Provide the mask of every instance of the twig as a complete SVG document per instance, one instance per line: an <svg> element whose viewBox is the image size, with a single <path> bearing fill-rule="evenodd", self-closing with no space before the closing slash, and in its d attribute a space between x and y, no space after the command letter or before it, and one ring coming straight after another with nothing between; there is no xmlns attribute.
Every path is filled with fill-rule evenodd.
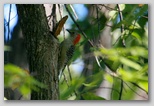
<svg viewBox="0 0 154 106"><path fill-rule="evenodd" d="M117 10L108 6L107 6L103 4L97 4L100 5L108 9L109 10L119 11L120 10ZM120 11L120 12L121 12L122 11Z"/></svg>
<svg viewBox="0 0 154 106"><path fill-rule="evenodd" d="M113 89L111 89L111 90L110 97L112 101ZM113 81L112 88L114 87L114 76L112 77ZM118 93L119 93L119 92L118 91Z"/></svg>
<svg viewBox="0 0 154 106"><path fill-rule="evenodd" d="M62 73L64 77L63 83L62 81L63 84L64 80L65 80L68 87L69 89L70 85L69 86L68 81L64 73ZM77 96L77 94L75 90L73 91L76 96ZM72 82L72 77L70 78L71 80ZM73 95L71 94L70 94L71 96ZM69 74L70 74L70 73L69 72Z"/></svg>
<svg viewBox="0 0 154 106"><path fill-rule="evenodd" d="M24 95L20 95L18 99L18 100L22 100L21 99L23 96Z"/></svg>
<svg viewBox="0 0 154 106"><path fill-rule="evenodd" d="M139 96L143 98L147 99L147 98L139 94L135 91L134 92L133 88L131 88L125 81L126 86L127 86L135 93ZM133 84L133 83L132 82L132 84ZM138 87L138 86L137 85L137 87Z"/></svg>
<svg viewBox="0 0 154 106"><path fill-rule="evenodd" d="M121 11L120 8L119 4L117 4L117 7L119 11L117 12L119 13L120 21L123 21L123 16ZM121 34L123 34L124 30L124 25L122 23L121 28ZM125 48L125 41L126 40L122 39L122 43Z"/></svg>
<svg viewBox="0 0 154 106"><path fill-rule="evenodd" d="M97 17L98 23L98 33L100 37L100 32L99 34L100 30L100 22L99 17L98 13L99 15L98 11L99 13L97 6L96 4Z"/></svg>
<svg viewBox="0 0 154 106"><path fill-rule="evenodd" d="M138 19L136 19L133 25L132 31L129 33L132 34L135 28L135 25Z"/></svg>
<svg viewBox="0 0 154 106"><path fill-rule="evenodd" d="M148 92L144 89L135 83L131 82L133 85L139 88L148 94Z"/></svg>
<svg viewBox="0 0 154 106"><path fill-rule="evenodd" d="M62 73L64 77L63 83L62 81L63 84L64 81L65 80L68 87L69 88L70 87L68 83L68 81L64 73L62 71L61 75ZM72 79L70 71L69 66L68 67L67 65L69 74L70 80L71 82L72 80ZM73 91L76 96L77 96L77 94L75 90ZM71 95L72 97L72 94Z"/></svg>
<svg viewBox="0 0 154 106"><path fill-rule="evenodd" d="M10 23L11 11L12 5L10 3L10 7L8 20L8 41L10 40L10 36L9 38L10 32L10 28L9 27Z"/></svg>
<svg viewBox="0 0 154 106"><path fill-rule="evenodd" d="M140 16L147 19L149 18L146 16Z"/></svg>
<svg viewBox="0 0 154 106"><path fill-rule="evenodd" d="M70 9L71 7L73 14L74 12L74 16L76 17L76 20L78 20L78 17L72 5L70 3Z"/></svg>
<svg viewBox="0 0 154 106"><path fill-rule="evenodd" d="M12 18L11 17L10 21L14 19L17 15L17 14Z"/></svg>
<svg viewBox="0 0 154 106"><path fill-rule="evenodd" d="M64 80L65 80L68 87L69 88L70 87L68 83L68 81L64 73L62 73L64 77L64 79L62 83L63 85ZM76 94L75 90L74 93ZM73 95L71 94L70 94L71 96Z"/></svg>
<svg viewBox="0 0 154 106"><path fill-rule="evenodd" d="M72 82L72 79L70 71L69 66L67 66L70 79Z"/></svg>
<svg viewBox="0 0 154 106"><path fill-rule="evenodd" d="M120 21L123 21L123 16L121 10L120 12L120 7L118 3L117 6L117 7L119 11L118 11L120 19ZM121 31L123 34L124 30L124 25L122 23L121 27Z"/></svg>
<svg viewBox="0 0 154 106"><path fill-rule="evenodd" d="M109 71L105 70L105 72L114 77L118 77L118 75L113 71L115 70L110 69L108 65L106 63L105 65L112 71ZM99 67L99 68L103 69L103 68L100 63L98 57L99 56L94 56L97 64ZM103 59L101 58L99 59L103 61Z"/></svg>
<svg viewBox="0 0 154 106"><path fill-rule="evenodd" d="M121 100L122 96L123 88L123 80L121 78L121 84L119 96L119 100Z"/></svg>
<svg viewBox="0 0 154 106"><path fill-rule="evenodd" d="M121 83L120 90L119 99L120 101L122 97L123 87L123 80L121 78ZM119 11L118 11L120 19L120 21L123 21L123 16L121 11L120 8L119 4L117 4L117 7ZM121 33L123 36L124 29L124 25L122 23L121 28ZM125 41L123 37L122 39L122 43L125 48ZM122 65L122 67L123 67L123 66Z"/></svg>
<svg viewBox="0 0 154 106"><path fill-rule="evenodd" d="M8 39L6 41L9 47L10 43L10 40L9 42L10 38L9 35L10 37L10 27L9 29L10 23L11 11L11 9L12 5L10 4L9 16L8 20L7 24L8 22L7 26L8 24ZM6 52L6 58L7 56L6 62L9 62L9 51Z"/></svg>
<svg viewBox="0 0 154 106"><path fill-rule="evenodd" d="M60 17L62 20L62 15L61 11L60 7L61 9L60 4L58 4L59 11Z"/></svg>
<svg viewBox="0 0 154 106"><path fill-rule="evenodd" d="M67 66L70 79L71 82L72 80L72 79L70 71L69 66ZM77 97L77 94L75 90L74 89L74 93Z"/></svg>
<svg viewBox="0 0 154 106"><path fill-rule="evenodd" d="M64 73L60 73L63 75L64 79L62 82L63 85L64 80L65 80L68 87L69 87L68 81Z"/></svg>

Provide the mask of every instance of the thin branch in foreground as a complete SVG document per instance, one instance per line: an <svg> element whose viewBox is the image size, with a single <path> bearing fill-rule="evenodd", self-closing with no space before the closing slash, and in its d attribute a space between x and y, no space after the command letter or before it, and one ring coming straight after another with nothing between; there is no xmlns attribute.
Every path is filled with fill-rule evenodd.
<svg viewBox="0 0 154 106"><path fill-rule="evenodd" d="M138 19L137 18L133 24L133 27L131 32L129 33L132 34L134 30L136 25L134 24L136 24Z"/></svg>
<svg viewBox="0 0 154 106"><path fill-rule="evenodd" d="M123 21L123 16L121 11L120 8L119 4L117 4L117 7L119 11L118 10L120 21ZM123 36L124 28L124 24L122 24L121 27L121 33ZM125 48L125 41L126 40L122 39L122 43Z"/></svg>
<svg viewBox="0 0 154 106"><path fill-rule="evenodd" d="M119 11L118 10L120 21L123 21L123 16L121 10L120 12L120 7L118 3L117 6L117 7ZM121 33L125 32L124 31L124 25L122 23L121 28Z"/></svg>
<svg viewBox="0 0 154 106"><path fill-rule="evenodd" d="M139 94L134 90L125 82L126 86L127 86L136 94L141 97L145 99L149 99ZM137 85L137 87L138 87L138 86Z"/></svg>
<svg viewBox="0 0 154 106"><path fill-rule="evenodd" d="M70 9L71 7L73 14L74 12L74 16L76 17L76 20L78 20L78 17L72 5L70 3Z"/></svg>
<svg viewBox="0 0 154 106"><path fill-rule="evenodd" d="M67 66L68 70L68 72L71 82L72 80L72 78L69 66Z"/></svg>
<svg viewBox="0 0 154 106"><path fill-rule="evenodd" d="M119 99L120 101L122 97L123 87L123 80L121 78L121 86L119 95Z"/></svg>
<svg viewBox="0 0 154 106"><path fill-rule="evenodd" d="M131 82L132 84L140 89L145 92L146 92L147 95L149 93L144 89L135 83Z"/></svg>
<svg viewBox="0 0 154 106"><path fill-rule="evenodd" d="M63 75L64 79L62 82L62 84L63 84L65 80L68 87L69 87L68 81L64 73L60 73Z"/></svg>
<svg viewBox="0 0 154 106"><path fill-rule="evenodd" d="M119 79L120 80L122 80L121 85L121 86L123 86L123 82L124 83L126 84L125 80L124 82L120 77L119 78L117 74L111 71L104 71L106 72L113 77L115 77ZM146 92L143 88L136 84L132 82L129 82L140 89L148 94L147 91ZM96 61L98 65L102 70L103 68L101 66L101 65L97 56L95 56ZM121 88L121 92L120 90L121 94L120 95L122 95L122 88L124 87L122 87ZM119 95L119 99L121 98ZM133 91L136 93L134 90ZM112 96L112 91L111 94ZM128 86L129 85L127 85L127 86ZM129 86L129 88L130 88L130 87ZM142 96L141 95L141 97L142 97ZM144 98L145 98L145 97L144 96Z"/></svg>
<svg viewBox="0 0 154 106"><path fill-rule="evenodd" d="M62 73L64 77L64 80L62 82L63 85L64 81L66 81L66 83L69 89L70 86L66 77L64 73ZM70 79L71 82L72 80L72 79L70 71L69 66L67 66ZM76 97L77 97L77 94L75 90L73 91ZM72 97L72 94L71 95Z"/></svg>
<svg viewBox="0 0 154 106"><path fill-rule="evenodd" d="M62 19L62 15L61 8L60 4L58 4L59 14L61 19Z"/></svg>
<svg viewBox="0 0 154 106"><path fill-rule="evenodd" d="M113 90L113 89L112 89L110 95L111 100L112 100ZM115 86L114 85L114 76L112 76L113 81L112 88ZM119 93L118 92L118 94L119 94Z"/></svg>
<svg viewBox="0 0 154 106"><path fill-rule="evenodd" d="M12 4L10 4L9 12L8 23L6 20L8 27L8 37L6 41L6 43L9 47L10 44L10 40L9 42L10 38L10 26L9 28L10 24L11 11ZM6 56L7 60L6 58L6 63L10 62L9 61L9 52L6 52Z"/></svg>
<svg viewBox="0 0 154 106"><path fill-rule="evenodd" d="M123 80L121 78L121 84L120 89L119 100L121 100L123 89ZM119 4L117 4L117 7L119 11L118 12L120 17L120 21L123 21L123 16L121 11L120 8ZM124 29L124 25L122 23L121 28L121 33L123 36ZM122 39L122 43L125 48L125 41L126 40ZM122 67L123 67L123 66L122 65Z"/></svg>

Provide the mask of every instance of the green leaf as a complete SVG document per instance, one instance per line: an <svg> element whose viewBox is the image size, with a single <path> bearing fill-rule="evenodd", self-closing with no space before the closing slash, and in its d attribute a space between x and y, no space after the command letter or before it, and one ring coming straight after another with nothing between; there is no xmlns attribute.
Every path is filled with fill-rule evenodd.
<svg viewBox="0 0 154 106"><path fill-rule="evenodd" d="M4 84L5 88L10 88L14 90L14 89L18 89L20 92L24 97L28 95L32 90L39 91L37 90L41 87L42 88L46 88L46 86L42 83L41 83L36 80L31 76L29 74L26 70L24 70L19 67L12 64L6 64L4 67Z"/></svg>
<svg viewBox="0 0 154 106"><path fill-rule="evenodd" d="M25 84L23 85L19 88L20 92L24 95L26 95L30 94L31 90L29 86L26 86Z"/></svg>
<svg viewBox="0 0 154 106"><path fill-rule="evenodd" d="M138 77L135 76L135 72L132 72L127 70L127 71L121 68L119 68L118 72L121 77L124 81L129 81L132 82L130 81L135 82L137 81L136 78Z"/></svg>
<svg viewBox="0 0 154 106"><path fill-rule="evenodd" d="M142 82L148 82L148 76L144 73L140 71L137 71L133 70L135 71L131 70L125 70L121 68L119 68L118 72L122 79L126 81L137 83Z"/></svg>
<svg viewBox="0 0 154 106"><path fill-rule="evenodd" d="M120 96L119 92L121 88L121 80L117 79L119 78L113 77L113 82L111 94L111 100L118 100L119 98L119 94Z"/></svg>
<svg viewBox="0 0 154 106"><path fill-rule="evenodd" d="M89 92L83 94L80 96L82 96L84 100L106 100L106 99L96 95L96 94Z"/></svg>
<svg viewBox="0 0 154 106"><path fill-rule="evenodd" d="M140 35L138 34L140 33L134 32L133 31L132 36L134 36L140 43L141 41L142 40Z"/></svg>
<svg viewBox="0 0 154 106"><path fill-rule="evenodd" d="M70 82L68 83L69 87L65 84L61 84L59 85L60 87L60 99L63 100L67 100L74 92L75 91L79 89L79 87L81 87L85 79L82 77L80 78L75 78Z"/></svg>
<svg viewBox="0 0 154 106"><path fill-rule="evenodd" d="M100 72L88 77L87 78L88 82L82 84L85 85L83 92L91 91L99 87L103 80L103 71L100 71Z"/></svg>
<svg viewBox="0 0 154 106"><path fill-rule="evenodd" d="M120 59L119 59L121 63L122 63L127 66L131 67L137 70L141 70L142 68L140 65L133 61L131 61L131 60L124 57L120 57Z"/></svg>
<svg viewBox="0 0 154 106"><path fill-rule="evenodd" d="M92 83L88 84L83 83L84 86L89 87L97 87L97 85L93 85Z"/></svg>
<svg viewBox="0 0 154 106"><path fill-rule="evenodd" d="M117 11L113 10L109 12L109 16L112 17L108 20L112 20L115 19L117 15Z"/></svg>
<svg viewBox="0 0 154 106"><path fill-rule="evenodd" d="M104 63L108 66L109 69L111 69L111 71L116 72L116 71L119 67L121 64L118 60L110 60L111 59L111 56L109 60L109 58L108 59L104 59Z"/></svg>
<svg viewBox="0 0 154 106"><path fill-rule="evenodd" d="M142 82L138 82L138 85L142 88L148 92L148 82L146 81L140 81Z"/></svg>
<svg viewBox="0 0 154 106"><path fill-rule="evenodd" d="M125 8L126 7L125 4L119 4L120 9L122 12Z"/></svg>

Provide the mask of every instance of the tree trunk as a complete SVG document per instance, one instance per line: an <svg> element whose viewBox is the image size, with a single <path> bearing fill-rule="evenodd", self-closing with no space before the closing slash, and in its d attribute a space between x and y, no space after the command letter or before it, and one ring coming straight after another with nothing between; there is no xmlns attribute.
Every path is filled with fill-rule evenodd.
<svg viewBox="0 0 154 106"><path fill-rule="evenodd" d="M25 44L27 51L27 55L29 63L29 68L30 72L32 73L37 80L47 85L47 88L46 89L40 88L42 89L38 92L32 91L31 96L31 100L58 100L59 98L59 87L57 66L58 56L58 52L59 44L57 39L49 32L49 28L47 20L45 13L45 9L43 5L33 4L25 4L23 5L19 4L18 6L17 4L17 9L19 17L19 19L23 34L25 38Z"/></svg>

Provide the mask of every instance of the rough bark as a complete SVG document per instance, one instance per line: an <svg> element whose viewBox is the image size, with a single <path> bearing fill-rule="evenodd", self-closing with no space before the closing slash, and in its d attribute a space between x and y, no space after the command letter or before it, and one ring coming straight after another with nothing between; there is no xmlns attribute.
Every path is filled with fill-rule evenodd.
<svg viewBox="0 0 154 106"><path fill-rule="evenodd" d="M29 68L30 72L32 73L37 80L47 85L47 87L48 88L44 89L43 88L38 92L33 91L31 95L31 100L55 100L59 99L58 76L57 66L58 56L58 46L59 46L58 42L49 31L49 28L47 20L45 13L45 9L43 5L33 4L25 4L23 5L19 4L18 6L17 4L17 9L19 17L20 23L24 37L25 37L25 45L27 50L27 54L29 62Z"/></svg>

